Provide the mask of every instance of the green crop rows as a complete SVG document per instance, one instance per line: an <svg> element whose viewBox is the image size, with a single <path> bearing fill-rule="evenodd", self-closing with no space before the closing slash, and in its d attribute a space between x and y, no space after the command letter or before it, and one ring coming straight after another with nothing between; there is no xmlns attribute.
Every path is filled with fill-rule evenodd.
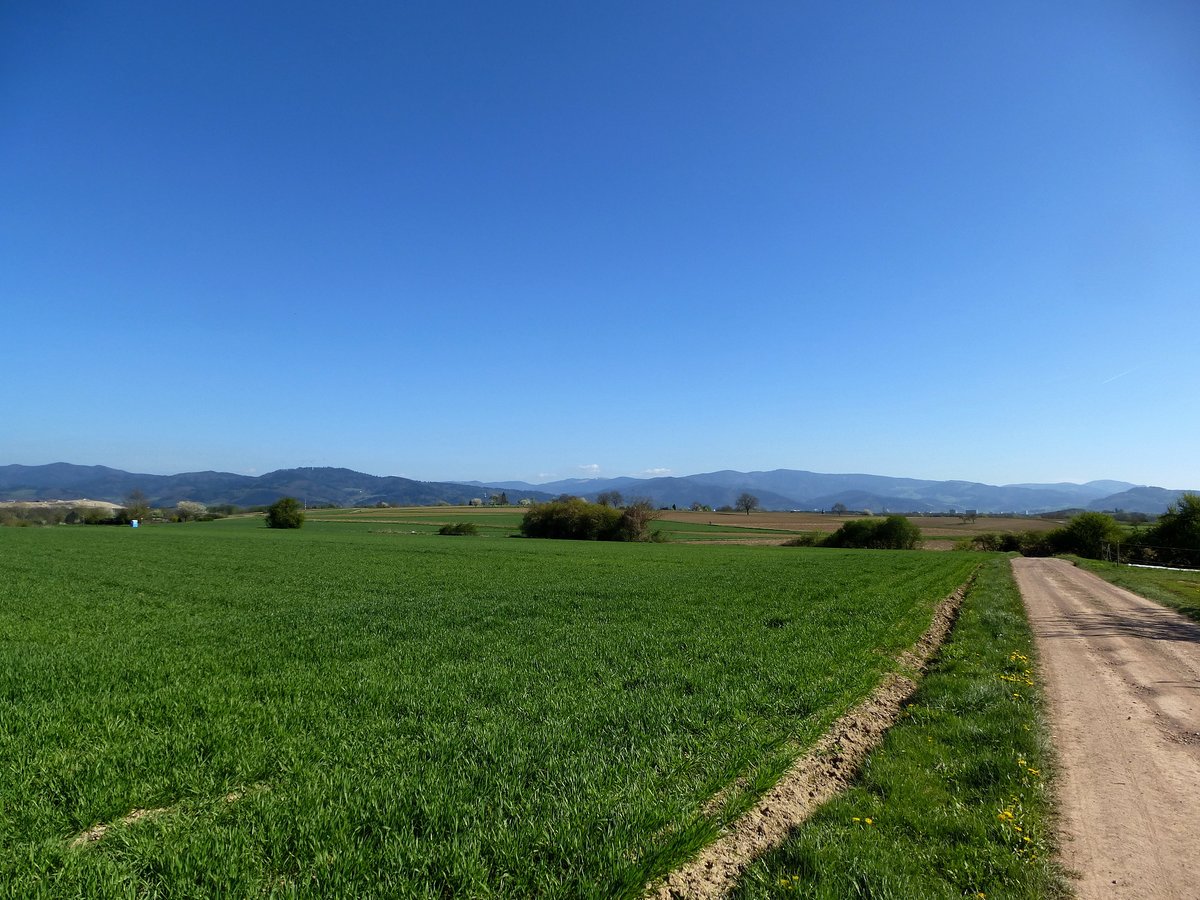
<svg viewBox="0 0 1200 900"><path fill-rule="evenodd" d="M751 547L599 544L381 533L374 526L313 522L298 532L270 532L257 519L139 529L68 527L0 530L0 883L9 896L629 896L695 848L871 686L928 624L931 605L965 580L975 562L968 554L872 553ZM705 801L739 779L747 788L707 815ZM79 835L101 823L111 826L100 838L76 844Z"/></svg>

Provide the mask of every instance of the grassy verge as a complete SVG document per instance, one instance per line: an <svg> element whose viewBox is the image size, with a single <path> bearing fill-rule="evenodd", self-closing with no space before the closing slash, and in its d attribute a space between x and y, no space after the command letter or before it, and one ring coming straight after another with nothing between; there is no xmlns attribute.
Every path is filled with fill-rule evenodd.
<svg viewBox="0 0 1200 900"><path fill-rule="evenodd" d="M1181 571L1161 569L1148 569L1078 558L1073 560L1076 565L1089 571L1120 587L1177 610L1193 620L1200 621L1200 571Z"/></svg>
<svg viewBox="0 0 1200 900"><path fill-rule="evenodd" d="M1064 883L1051 855L1051 806L1045 782L1051 752L1041 717L1042 695L1034 675L1032 639L1007 559L997 558L986 564L963 606L955 629L901 720L869 760L856 786L821 809L782 847L753 865L733 894L742 900L767 897L874 898L1049 897L1065 895Z"/></svg>

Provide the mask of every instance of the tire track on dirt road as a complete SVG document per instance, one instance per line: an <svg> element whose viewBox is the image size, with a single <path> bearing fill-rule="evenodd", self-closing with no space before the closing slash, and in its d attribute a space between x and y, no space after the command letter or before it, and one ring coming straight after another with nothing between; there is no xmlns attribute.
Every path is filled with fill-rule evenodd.
<svg viewBox="0 0 1200 900"><path fill-rule="evenodd" d="M1136 898L1195 900L1200 890L1200 625L1148 600L1117 587L1060 559L1013 559L1014 572L1027 609L1038 649L1060 769L1057 783L1063 863L1077 874L1078 898Z"/></svg>

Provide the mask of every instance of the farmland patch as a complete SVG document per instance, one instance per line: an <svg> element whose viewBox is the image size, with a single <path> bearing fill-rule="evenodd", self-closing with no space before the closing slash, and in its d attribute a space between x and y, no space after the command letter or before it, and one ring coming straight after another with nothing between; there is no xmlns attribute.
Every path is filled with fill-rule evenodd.
<svg viewBox="0 0 1200 900"><path fill-rule="evenodd" d="M0 880L19 892L104 896L130 891L245 896L286 887L295 894L630 896L688 856L776 781L792 760L896 666L891 659L926 630L934 603L962 582L978 558L967 554L870 553L731 546L602 544L370 534L384 522L309 522L301 531L275 532L248 518L154 529L12 529L0 535L0 762ZM72 837L140 809L180 808L71 849ZM213 802L252 783L272 787L235 803ZM717 814L704 811L709 799L733 785Z"/></svg>

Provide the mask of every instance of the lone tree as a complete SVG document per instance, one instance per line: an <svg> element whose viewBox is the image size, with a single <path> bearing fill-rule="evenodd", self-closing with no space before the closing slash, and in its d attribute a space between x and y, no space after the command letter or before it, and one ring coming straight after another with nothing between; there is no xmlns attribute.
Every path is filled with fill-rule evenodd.
<svg viewBox="0 0 1200 900"><path fill-rule="evenodd" d="M743 492L737 499L735 503L735 510L744 511L748 516L753 510L758 509L759 501L757 497L747 492Z"/></svg>
<svg viewBox="0 0 1200 900"><path fill-rule="evenodd" d="M273 528L299 528L304 524L305 515L302 505L297 499L290 497L283 497L268 508L266 516L267 526Z"/></svg>
<svg viewBox="0 0 1200 900"><path fill-rule="evenodd" d="M126 513L126 520L141 520L146 519L149 515L149 505L148 500L144 492L139 489L135 488L126 496L124 509Z"/></svg>

